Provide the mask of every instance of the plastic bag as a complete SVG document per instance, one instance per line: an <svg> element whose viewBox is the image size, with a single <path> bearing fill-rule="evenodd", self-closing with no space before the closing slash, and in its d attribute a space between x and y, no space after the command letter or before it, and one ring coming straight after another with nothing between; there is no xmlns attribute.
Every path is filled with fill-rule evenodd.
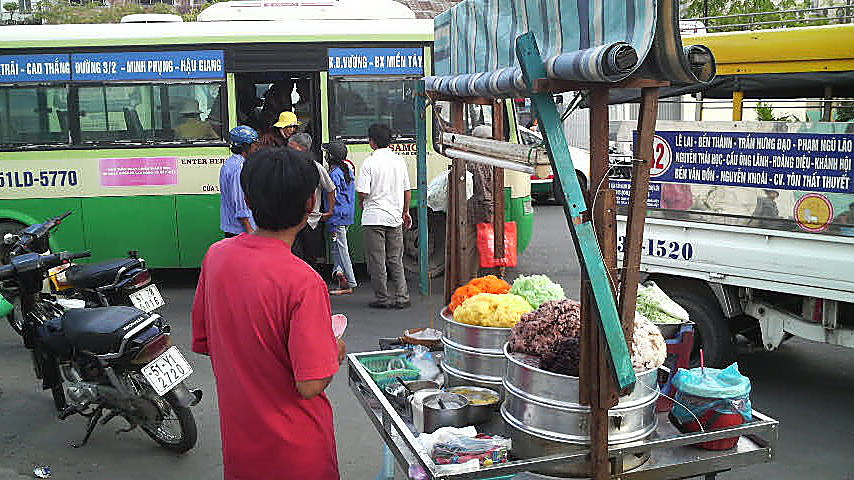
<svg viewBox="0 0 854 480"><path fill-rule="evenodd" d="M412 364L420 370L420 379L435 381L441 374L434 357L425 346L420 345L416 345L412 348L413 356L409 359Z"/></svg>
<svg viewBox="0 0 854 480"><path fill-rule="evenodd" d="M479 435L473 438L467 437L457 437L437 444L433 447L431 455L435 462L440 465L465 463L477 459L481 466L489 466L494 464L507 462L511 443L509 439L498 436Z"/></svg>
<svg viewBox="0 0 854 480"><path fill-rule="evenodd" d="M749 396L751 388L750 380L739 372L737 362L722 370L706 367L704 373L702 368L681 369L677 372L672 383L676 389L675 402L671 412L678 422L684 424L691 423L704 416L711 411L718 415L735 414L741 415L745 421L752 421L752 408Z"/></svg>
<svg viewBox="0 0 854 480"><path fill-rule="evenodd" d="M492 223L481 223L477 225L477 245L480 257L480 266L483 268L506 267L516 267L518 263L517 244L517 227L515 222L505 222L504 227L504 248L505 254L503 258L495 259L494 244L494 232Z"/></svg>
<svg viewBox="0 0 854 480"><path fill-rule="evenodd" d="M447 211L449 186L449 172L443 172L432 179L428 185L427 190L427 207L436 212ZM466 171L466 198L471 199L474 193L474 183L472 174Z"/></svg>
<svg viewBox="0 0 854 480"><path fill-rule="evenodd" d="M649 281L639 286L637 297L637 309L652 322L661 324L666 323L681 323L689 321L689 316L686 310L671 299L653 282Z"/></svg>

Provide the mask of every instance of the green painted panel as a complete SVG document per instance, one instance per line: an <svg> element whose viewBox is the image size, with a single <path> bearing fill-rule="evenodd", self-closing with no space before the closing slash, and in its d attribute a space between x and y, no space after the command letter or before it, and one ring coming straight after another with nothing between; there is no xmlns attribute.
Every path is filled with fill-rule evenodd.
<svg viewBox="0 0 854 480"><path fill-rule="evenodd" d="M43 222L50 218L57 216L69 210L73 212L71 216L65 219L60 226L55 229L52 235L51 249L56 250L81 251L86 248L83 224L84 219L81 206L81 198L57 198L55 199L28 199L0 200L0 220L5 221L12 220L26 225Z"/></svg>
<svg viewBox="0 0 854 480"><path fill-rule="evenodd" d="M176 199L178 247L179 253L179 267L196 267L200 266L208 247L224 237L220 229L220 195L177 195Z"/></svg>
<svg viewBox="0 0 854 480"><path fill-rule="evenodd" d="M138 250L151 267L173 267L179 264L175 195L159 196L113 197L102 197L86 198L82 200L83 213L87 248L92 249L94 257L100 259L126 256L129 250Z"/></svg>

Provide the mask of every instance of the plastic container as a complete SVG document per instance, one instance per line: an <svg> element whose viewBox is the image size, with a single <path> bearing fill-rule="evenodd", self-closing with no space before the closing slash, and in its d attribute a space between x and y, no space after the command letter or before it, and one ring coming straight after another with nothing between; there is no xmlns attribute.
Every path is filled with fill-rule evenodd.
<svg viewBox="0 0 854 480"><path fill-rule="evenodd" d="M709 410L699 417L700 423L696 421L681 424L671 417L671 421L684 433L700 431L699 425L702 424L705 431L715 430L742 425L744 422L744 417L736 413L724 413L713 410ZM726 450L734 448L737 444L740 437L736 436L727 438L694 444L696 447L708 450ZM710 399L699 399L707 401Z"/></svg>
<svg viewBox="0 0 854 480"><path fill-rule="evenodd" d="M685 432L694 432L702 430L711 431L740 425L752 419L752 408L749 396L751 389L751 381L739 372L737 364L733 364L722 370L711 368L695 368L690 370L680 369L675 376L672 383L676 391L674 404L669 415L670 419L679 430ZM736 436L723 439L695 444L697 447L710 450L725 450L735 447L740 437Z"/></svg>
<svg viewBox="0 0 854 480"><path fill-rule="evenodd" d="M401 356L378 356L359 360L365 367L376 384L382 388L391 383L396 381L396 377L411 381L420 379L420 370L405 358Z"/></svg>

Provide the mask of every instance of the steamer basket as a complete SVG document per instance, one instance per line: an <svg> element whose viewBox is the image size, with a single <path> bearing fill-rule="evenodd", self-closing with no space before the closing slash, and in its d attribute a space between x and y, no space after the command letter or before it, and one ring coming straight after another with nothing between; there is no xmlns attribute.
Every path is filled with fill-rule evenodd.
<svg viewBox="0 0 854 480"><path fill-rule="evenodd" d="M504 396L501 413L513 441L513 454L520 458L531 458L549 454L583 449L590 443L589 424L589 407L577 403L579 378L545 371L526 363L512 355L505 344L504 350L507 366L503 382ZM655 432L657 425L655 406L658 397L657 376L658 368L637 374L637 386L631 394L621 398L617 406L609 410L609 440L612 445L640 440ZM590 464L580 463L545 469L539 472L554 475L582 476L590 474ZM634 468L647 460L648 454L629 454L622 459L627 468Z"/></svg>
<svg viewBox="0 0 854 480"><path fill-rule="evenodd" d="M503 356L503 346L508 341L511 329L509 328L487 327L466 324L454 321L451 313L445 307L440 314L440 318L443 322L444 327L443 338L455 344L460 345L474 349L488 351L493 354Z"/></svg>
<svg viewBox="0 0 854 480"><path fill-rule="evenodd" d="M465 324L454 321L447 308L441 312L440 317L444 324L442 341L444 352L441 368L445 372L448 386L474 385L495 390L502 396L502 381L506 366L503 348L510 335L510 328L485 327Z"/></svg>

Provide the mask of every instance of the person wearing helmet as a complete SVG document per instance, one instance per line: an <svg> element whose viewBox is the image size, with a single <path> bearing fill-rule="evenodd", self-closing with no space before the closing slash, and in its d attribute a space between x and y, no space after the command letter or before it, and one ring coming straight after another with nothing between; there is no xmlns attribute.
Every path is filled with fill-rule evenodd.
<svg viewBox="0 0 854 480"><path fill-rule="evenodd" d="M258 133L249 126L239 126L232 129L229 133L229 140L232 154L224 163L220 172L221 216L221 229L227 239L245 232L252 233L256 227L250 210L246 203L244 193L240 184L240 178L243 165L246 155L254 151L259 137Z"/></svg>

